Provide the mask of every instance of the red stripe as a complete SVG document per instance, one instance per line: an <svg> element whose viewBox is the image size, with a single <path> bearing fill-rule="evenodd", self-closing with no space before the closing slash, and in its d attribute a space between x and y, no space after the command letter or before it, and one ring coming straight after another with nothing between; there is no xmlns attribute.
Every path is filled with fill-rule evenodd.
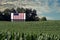
<svg viewBox="0 0 60 40"><path fill-rule="evenodd" d="M24 19L24 13L19 13L19 15L13 15L13 19Z"/></svg>

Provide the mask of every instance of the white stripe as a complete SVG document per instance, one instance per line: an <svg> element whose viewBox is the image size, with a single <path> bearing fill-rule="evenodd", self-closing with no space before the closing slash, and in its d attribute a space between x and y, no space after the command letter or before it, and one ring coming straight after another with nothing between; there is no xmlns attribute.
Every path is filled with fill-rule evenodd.
<svg viewBox="0 0 60 40"><path fill-rule="evenodd" d="M11 19L13 19L13 13L11 13Z"/></svg>
<svg viewBox="0 0 60 40"><path fill-rule="evenodd" d="M24 13L24 19L26 19L26 13Z"/></svg>

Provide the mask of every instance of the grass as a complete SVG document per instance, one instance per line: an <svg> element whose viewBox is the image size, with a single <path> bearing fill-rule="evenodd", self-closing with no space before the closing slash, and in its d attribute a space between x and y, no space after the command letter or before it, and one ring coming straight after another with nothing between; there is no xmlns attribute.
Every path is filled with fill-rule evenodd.
<svg viewBox="0 0 60 40"><path fill-rule="evenodd" d="M4 21L0 21L0 31L6 32L7 31L14 32L18 32L23 33L21 32L26 33L33 33L37 34L41 33L52 34L56 34L54 35L59 34L60 36L60 19L59 21L57 20L55 21L37 21L31 22L33 21L29 22L10 22Z"/></svg>

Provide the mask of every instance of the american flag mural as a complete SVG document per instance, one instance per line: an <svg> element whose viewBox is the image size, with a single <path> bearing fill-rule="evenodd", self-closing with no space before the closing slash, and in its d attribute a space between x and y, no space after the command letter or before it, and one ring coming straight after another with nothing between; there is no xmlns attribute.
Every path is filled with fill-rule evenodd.
<svg viewBox="0 0 60 40"><path fill-rule="evenodd" d="M26 19L26 13L11 13L11 21L22 21Z"/></svg>

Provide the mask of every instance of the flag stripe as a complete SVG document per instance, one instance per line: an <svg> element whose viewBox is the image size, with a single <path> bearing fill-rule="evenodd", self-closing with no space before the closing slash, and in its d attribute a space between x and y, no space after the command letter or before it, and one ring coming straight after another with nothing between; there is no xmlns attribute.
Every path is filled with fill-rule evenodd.
<svg viewBox="0 0 60 40"><path fill-rule="evenodd" d="M25 13L19 13L19 15L13 15L13 19L25 19Z"/></svg>
<svg viewBox="0 0 60 40"><path fill-rule="evenodd" d="M13 19L13 13L11 13L11 19Z"/></svg>

